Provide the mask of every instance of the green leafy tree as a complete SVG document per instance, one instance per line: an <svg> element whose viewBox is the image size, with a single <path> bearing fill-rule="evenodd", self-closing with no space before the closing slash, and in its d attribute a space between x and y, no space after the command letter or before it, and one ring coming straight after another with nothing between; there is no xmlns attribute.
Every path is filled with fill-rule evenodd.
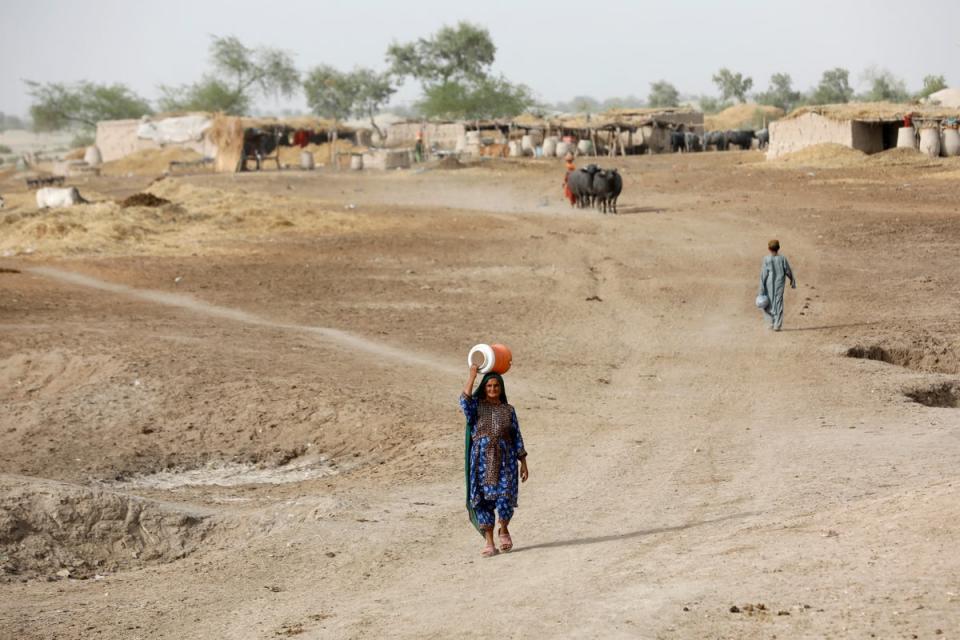
<svg viewBox="0 0 960 640"><path fill-rule="evenodd" d="M490 68L495 59L496 49L487 29L461 21L456 27L445 26L431 37L404 44L394 43L388 47L386 58L392 74L400 80L409 76L420 82L424 93L424 99L418 103L419 110L428 117L471 118L491 118L516 115L534 104L530 90L523 85L510 84L505 78L490 76Z"/></svg>
<svg viewBox="0 0 960 640"><path fill-rule="evenodd" d="M535 103L527 86L511 84L501 77L488 77L469 83L452 81L442 84L429 86L425 89L424 98L418 105L419 111L429 118L460 119L481 119L516 116Z"/></svg>
<svg viewBox="0 0 960 640"><path fill-rule="evenodd" d="M375 122L374 117L395 91L389 75L385 73L379 73L367 68L358 68L351 72L342 72L329 65L321 65L311 70L304 79L303 85L309 107L315 114L338 121L344 120L352 116L369 118L372 125L382 139L384 135Z"/></svg>
<svg viewBox="0 0 960 640"><path fill-rule="evenodd" d="M827 104L848 103L853 96L854 92L849 83L849 71L843 68L838 67L823 72L820 82L811 94L810 99L811 104Z"/></svg>
<svg viewBox="0 0 960 640"><path fill-rule="evenodd" d="M214 36L210 48L210 60L213 70L196 83L177 87L161 86L162 97L159 102L161 110L181 110L222 111L229 114L238 115L248 112L254 97L291 96L299 89L299 75L289 54L281 50L267 47L249 48L233 36L222 37Z"/></svg>
<svg viewBox="0 0 960 640"><path fill-rule="evenodd" d="M923 78L923 87L917 95L918 98L927 98L932 94L943 89L947 88L947 84L943 75L928 75Z"/></svg>
<svg viewBox="0 0 960 640"><path fill-rule="evenodd" d="M354 110L354 116L369 118L371 124L383 140L385 138L384 134L376 124L375 117L389 100L396 90L388 73L379 73L367 68L358 68L352 72L352 80L359 87Z"/></svg>
<svg viewBox="0 0 960 640"><path fill-rule="evenodd" d="M487 29L461 21L456 27L445 26L430 38L421 38L414 42L405 44L393 43L388 48L386 57L392 73L399 78L411 76L425 85L447 84L451 81L479 80L486 76L495 58L496 48Z"/></svg>
<svg viewBox="0 0 960 640"><path fill-rule="evenodd" d="M792 88L792 79L790 75L785 73L778 73L772 75L770 79L770 85L767 91L757 94L756 99L759 104L770 105L778 107L788 112L797 106L802 101L802 94Z"/></svg>
<svg viewBox="0 0 960 640"><path fill-rule="evenodd" d="M52 131L77 126L93 131L98 121L115 119L138 118L152 112L148 102L136 94L123 84L99 84L83 81L73 85L61 83L40 83L27 80L28 94L34 99L29 111L36 131Z"/></svg>
<svg viewBox="0 0 960 640"><path fill-rule="evenodd" d="M679 94L675 86L664 80L651 83L651 89L648 98L648 104L652 107L675 107L679 105Z"/></svg>
<svg viewBox="0 0 960 640"><path fill-rule="evenodd" d="M344 73L329 65L320 65L311 70L304 79L303 86L307 102L312 112L322 117L330 118L337 122L349 118L356 108L360 94L360 86L351 78L349 73Z"/></svg>
<svg viewBox="0 0 960 640"><path fill-rule="evenodd" d="M862 79L869 87L868 91L860 97L863 101L872 102L888 101L893 102L905 102L910 99L904 81L895 76L888 70L871 67L863 72Z"/></svg>
<svg viewBox="0 0 960 640"><path fill-rule="evenodd" d="M735 73L726 68L722 68L711 78L720 91L722 100L728 100L732 98L736 98L742 103L746 102L746 94L752 88L753 82L752 78L748 77L744 78L740 72Z"/></svg>
<svg viewBox="0 0 960 640"><path fill-rule="evenodd" d="M711 96L702 95L697 100L700 106L700 110L707 114L717 113L731 106L730 102Z"/></svg>

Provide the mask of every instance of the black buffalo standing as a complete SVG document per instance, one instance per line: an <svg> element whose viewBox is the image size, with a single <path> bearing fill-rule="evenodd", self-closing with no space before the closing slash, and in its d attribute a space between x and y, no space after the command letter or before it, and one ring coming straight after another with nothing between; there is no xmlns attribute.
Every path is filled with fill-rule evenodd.
<svg viewBox="0 0 960 640"><path fill-rule="evenodd" d="M601 170L596 173L593 180L593 189L595 206L600 207L603 213L608 213L608 209L615 214L617 213L617 201L622 189L622 178L619 174L617 169L611 169L609 170Z"/></svg>
<svg viewBox="0 0 960 640"><path fill-rule="evenodd" d="M722 131L710 131L705 134L705 141L704 143L705 147L714 146L717 151L725 151L727 148L726 133Z"/></svg>
<svg viewBox="0 0 960 640"><path fill-rule="evenodd" d="M567 184L571 192L575 197L578 207L583 208L592 205L595 196L593 184L596 174L601 171L596 165L592 164L575 171L572 171L569 175Z"/></svg>
<svg viewBox="0 0 960 640"><path fill-rule="evenodd" d="M729 130L725 132L726 141L727 145L735 145L742 150L749 150L755 137L754 130Z"/></svg>

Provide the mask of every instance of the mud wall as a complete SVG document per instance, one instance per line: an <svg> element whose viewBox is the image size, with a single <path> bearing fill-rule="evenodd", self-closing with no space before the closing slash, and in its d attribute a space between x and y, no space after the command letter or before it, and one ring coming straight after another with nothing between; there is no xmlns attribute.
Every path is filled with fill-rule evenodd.
<svg viewBox="0 0 960 640"><path fill-rule="evenodd" d="M808 113L792 119L775 121L769 124L770 141L766 159L773 159L785 154L797 151L810 146L827 143L835 143L854 148L853 124L850 120L841 121L833 120L814 113Z"/></svg>

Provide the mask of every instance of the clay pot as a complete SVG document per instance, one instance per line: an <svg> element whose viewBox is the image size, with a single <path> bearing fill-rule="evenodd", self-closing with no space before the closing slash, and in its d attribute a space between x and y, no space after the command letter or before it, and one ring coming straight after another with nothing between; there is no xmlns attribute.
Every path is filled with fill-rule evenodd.
<svg viewBox="0 0 960 640"><path fill-rule="evenodd" d="M489 345L480 343L474 346L468 354L468 366L476 365L475 358L476 355L482 356L482 362L478 365L478 370L482 375L491 372L502 374L506 373L510 369L512 362L512 353L506 345L496 343Z"/></svg>

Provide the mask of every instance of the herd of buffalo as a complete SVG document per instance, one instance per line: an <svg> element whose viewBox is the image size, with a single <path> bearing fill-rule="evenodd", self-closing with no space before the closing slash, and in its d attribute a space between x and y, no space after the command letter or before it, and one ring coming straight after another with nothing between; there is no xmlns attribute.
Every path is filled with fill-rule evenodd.
<svg viewBox="0 0 960 640"><path fill-rule="evenodd" d="M603 169L594 164L590 164L580 169L569 172L567 179L567 185L574 199L572 203L581 208L590 207L598 208L605 214L609 212L617 213L617 200L622 190L622 178L616 169Z"/></svg>
<svg viewBox="0 0 960 640"><path fill-rule="evenodd" d="M769 143L769 131L765 128L758 131L747 129L719 131L711 131L700 134L688 131L672 131L670 136L671 150L675 152L693 152L703 151L712 146L719 151L724 151L734 146L742 150L752 149L754 139L759 149L765 149Z"/></svg>

